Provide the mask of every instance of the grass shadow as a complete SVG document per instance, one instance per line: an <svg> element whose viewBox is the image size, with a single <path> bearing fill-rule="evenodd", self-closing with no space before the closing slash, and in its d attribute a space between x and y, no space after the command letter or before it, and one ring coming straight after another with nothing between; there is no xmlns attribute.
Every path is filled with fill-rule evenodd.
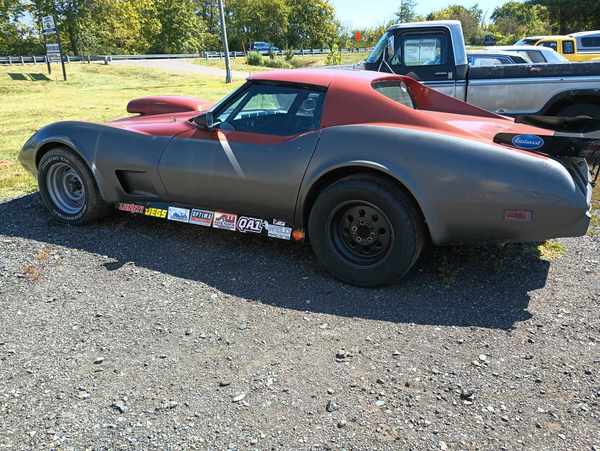
<svg viewBox="0 0 600 451"><path fill-rule="evenodd" d="M7 74L13 81L50 81L52 80L42 73L9 73Z"/></svg>

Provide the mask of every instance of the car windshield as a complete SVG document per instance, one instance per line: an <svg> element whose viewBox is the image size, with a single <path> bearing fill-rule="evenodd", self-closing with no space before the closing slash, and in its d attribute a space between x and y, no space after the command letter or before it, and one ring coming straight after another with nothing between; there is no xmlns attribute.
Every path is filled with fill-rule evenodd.
<svg viewBox="0 0 600 451"><path fill-rule="evenodd" d="M389 32L386 32L381 38L376 45L366 60L367 63L376 63L380 59L387 44L388 39L389 35Z"/></svg>
<svg viewBox="0 0 600 451"><path fill-rule="evenodd" d="M412 109L415 109L409 90L403 81L383 81L381 82L377 82L373 84L373 88L378 92L388 98L394 101Z"/></svg>

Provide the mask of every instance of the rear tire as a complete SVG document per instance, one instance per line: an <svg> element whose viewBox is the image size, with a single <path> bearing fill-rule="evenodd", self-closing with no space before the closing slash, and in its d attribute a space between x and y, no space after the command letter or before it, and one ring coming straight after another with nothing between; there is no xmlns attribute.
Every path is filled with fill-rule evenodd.
<svg viewBox="0 0 600 451"><path fill-rule="evenodd" d="M38 182L40 195L44 204L52 216L63 222L75 225L83 225L94 221L111 213L112 209L102 198L92 175L83 161L69 150L63 147L58 147L50 150L41 158L38 168Z"/></svg>
<svg viewBox="0 0 600 451"><path fill-rule="evenodd" d="M318 196L310 213L308 228L312 248L322 265L335 277L349 284L366 287L372 287L390 283L400 279L410 270L420 255L424 241L425 229L421 216L409 195L393 183L378 177L367 175L356 175L338 180L329 186Z"/></svg>

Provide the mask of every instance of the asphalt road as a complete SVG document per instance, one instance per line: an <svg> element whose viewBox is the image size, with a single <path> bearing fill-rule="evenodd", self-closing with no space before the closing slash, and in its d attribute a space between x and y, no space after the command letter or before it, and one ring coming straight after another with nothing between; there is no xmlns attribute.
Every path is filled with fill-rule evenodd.
<svg viewBox="0 0 600 451"><path fill-rule="evenodd" d="M67 227L50 219L35 194L0 204L0 449L553 449L600 449L600 236L563 240L567 253L552 264L539 258L533 246L436 248L424 257L401 285L374 290L353 288L333 280L319 268L308 246L120 214L95 225L81 228Z"/></svg>

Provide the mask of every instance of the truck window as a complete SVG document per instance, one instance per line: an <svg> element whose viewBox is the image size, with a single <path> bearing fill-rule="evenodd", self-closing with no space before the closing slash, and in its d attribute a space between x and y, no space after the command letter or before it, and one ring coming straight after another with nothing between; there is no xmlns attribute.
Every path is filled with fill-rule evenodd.
<svg viewBox="0 0 600 451"><path fill-rule="evenodd" d="M378 92L388 98L412 109L416 108L415 107L407 87L403 81L383 81L373 83L373 88Z"/></svg>
<svg viewBox="0 0 600 451"><path fill-rule="evenodd" d="M574 41L563 41L562 46L563 44L563 54L574 54L575 52L575 48Z"/></svg>
<svg viewBox="0 0 600 451"><path fill-rule="evenodd" d="M557 41L544 41L546 42L541 42L540 45L546 47L553 49L553 50L558 51L558 46Z"/></svg>
<svg viewBox="0 0 600 451"><path fill-rule="evenodd" d="M405 66L417 66L440 65L445 64L445 59L442 50L442 39L438 37L429 37L427 38L408 38L404 40L403 53L404 62Z"/></svg>
<svg viewBox="0 0 600 451"><path fill-rule="evenodd" d="M600 36L596 36L592 37L583 37L581 40L582 47L600 47Z"/></svg>

